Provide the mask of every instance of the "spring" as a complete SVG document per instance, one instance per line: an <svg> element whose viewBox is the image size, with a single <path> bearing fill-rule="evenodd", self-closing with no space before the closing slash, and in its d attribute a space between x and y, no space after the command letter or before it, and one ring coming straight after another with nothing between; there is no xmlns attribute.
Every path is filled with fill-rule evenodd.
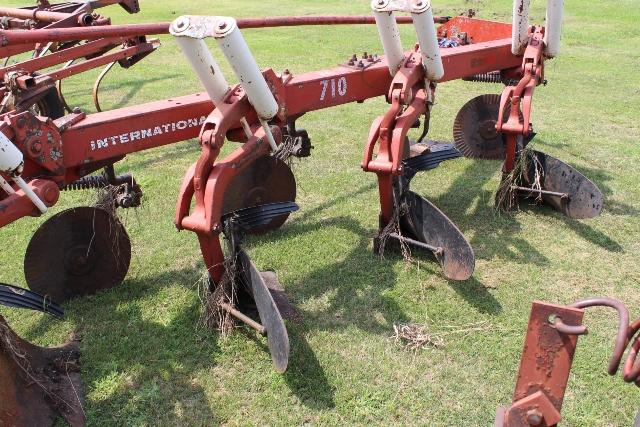
<svg viewBox="0 0 640 427"><path fill-rule="evenodd" d="M89 175L81 178L67 185L62 188L63 191L75 190L79 190L96 189L103 188L109 185L108 179L103 175Z"/></svg>
<svg viewBox="0 0 640 427"><path fill-rule="evenodd" d="M513 85L517 84L518 80L512 79L503 79L500 72L488 72L490 73L485 73L473 75L473 76L465 77L461 80L472 82L487 83L502 83L506 85Z"/></svg>
<svg viewBox="0 0 640 427"><path fill-rule="evenodd" d="M640 318L631 324L629 322L629 312L623 303L617 300L606 298L593 298L575 302L571 307L582 309L592 307L610 307L617 310L619 318L619 325L613 354L609 362L608 372L611 376L617 373L627 347L630 349L623 367L623 381L633 383L640 387L640 361L636 361L638 352L640 349L640 334L636 335L640 329ZM582 335L587 333L587 329L582 326L577 327L575 326L559 325L556 320L556 328L561 332L574 335Z"/></svg>

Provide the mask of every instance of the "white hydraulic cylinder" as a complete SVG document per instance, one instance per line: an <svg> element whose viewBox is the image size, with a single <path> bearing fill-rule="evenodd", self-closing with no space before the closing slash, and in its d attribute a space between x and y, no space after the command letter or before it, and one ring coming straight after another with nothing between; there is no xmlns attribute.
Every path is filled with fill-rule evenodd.
<svg viewBox="0 0 640 427"><path fill-rule="evenodd" d="M47 207L42 201L31 189L25 181L20 176L24 162L23 154L4 134L0 132L0 171L5 173L11 176L11 178L39 210L43 213L47 213ZM2 184L2 188L10 194L14 193L12 188L2 179L3 183L9 187L9 191Z"/></svg>
<svg viewBox="0 0 640 427"><path fill-rule="evenodd" d="M415 0L411 7L411 14L420 47L423 62L426 72L426 77L431 81L439 81L444 75L444 69L437 36L431 4L430 0Z"/></svg>
<svg viewBox="0 0 640 427"><path fill-rule="evenodd" d="M231 88L224 77L220 68L203 40L208 37L215 38L246 93L249 101L256 111L271 148L275 151L277 147L275 140L268 124L268 120L272 118L278 113L279 107L259 67L249 49L234 19L229 17L207 16L182 16L175 20L170 27L170 32L175 38L197 74L214 103L222 101ZM252 132L245 118L241 118L241 124L247 136L251 138Z"/></svg>
<svg viewBox="0 0 640 427"><path fill-rule="evenodd" d="M214 31L213 35L218 42L220 48L227 59L248 96L249 101L255 109L261 119L267 120L273 118L278 112L279 107L272 93L239 28L235 19L228 17L220 17Z"/></svg>
<svg viewBox="0 0 640 427"><path fill-rule="evenodd" d="M195 71L208 94L215 104L221 103L229 91L230 87L223 74L218 63L216 62L204 40L190 36L185 33L189 27L190 21L189 17L184 16L176 19L171 25L170 32L174 37L177 43L190 64Z"/></svg>
<svg viewBox="0 0 640 427"><path fill-rule="evenodd" d="M1 175L0 177L0 188L2 188L8 195L15 193L14 189L11 186Z"/></svg>
<svg viewBox="0 0 640 427"><path fill-rule="evenodd" d="M19 175L22 171L23 163L23 153L12 143L10 139L5 136L4 133L0 132L0 171L12 176Z"/></svg>
<svg viewBox="0 0 640 427"><path fill-rule="evenodd" d="M546 19L544 43L545 43L545 56L552 58L558 55L560 48L562 27L564 7L564 0L547 0L547 6Z"/></svg>
<svg viewBox="0 0 640 427"><path fill-rule="evenodd" d="M513 8L512 29L512 53L515 55L521 55L528 42L529 24L529 18L530 0L514 0Z"/></svg>
<svg viewBox="0 0 640 427"><path fill-rule="evenodd" d="M214 29L213 35L216 39L220 48L227 59L246 93L249 101L256 111L268 141L273 151L277 150L276 143L267 121L272 118L278 113L279 107L266 81L239 28L235 19L228 17L219 17Z"/></svg>
<svg viewBox="0 0 640 427"><path fill-rule="evenodd" d="M42 201L31 189L28 185L20 176L17 176L12 178L17 185L40 211L42 214L46 213L48 209L46 205Z"/></svg>
<svg viewBox="0 0 640 427"><path fill-rule="evenodd" d="M373 10L376 23L391 75L394 76L401 66L404 60L404 52L401 41L399 29L393 12L381 10L388 6L389 0L373 0L371 5Z"/></svg>

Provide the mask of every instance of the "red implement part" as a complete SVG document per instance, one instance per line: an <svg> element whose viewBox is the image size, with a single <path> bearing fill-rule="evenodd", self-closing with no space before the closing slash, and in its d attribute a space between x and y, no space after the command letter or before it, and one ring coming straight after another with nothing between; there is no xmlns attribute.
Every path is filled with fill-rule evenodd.
<svg viewBox="0 0 640 427"><path fill-rule="evenodd" d="M536 87L542 83L544 78L544 64L543 59L544 41L544 29L540 27L533 27L531 33L529 42L524 54L522 65L522 77L516 86L507 86L502 93L498 120L496 124L496 129L505 135L507 142L505 163L503 172L508 173L514 169L515 165L517 145L518 138L522 136L526 137L530 135L532 131L530 120L533 93ZM504 113L507 105L510 105L508 120L504 121Z"/></svg>
<svg viewBox="0 0 640 427"><path fill-rule="evenodd" d="M492 21L468 18L466 17L458 16L452 18L443 25L438 28L438 36L451 39L456 38L463 40L468 43L475 44L505 38L511 38L512 29L511 24Z"/></svg>
<svg viewBox="0 0 640 427"><path fill-rule="evenodd" d="M640 336L636 336L640 328L640 319L629 325L629 312L622 302L608 298L591 298L574 303L569 306L559 306L536 301L533 304L512 405L508 408L499 408L496 418L496 427L510 427L533 426L552 427L561 421L560 414L575 351L578 337L587 334L587 328L581 325L585 309L591 307L613 307L618 313L618 327L613 354L608 364L608 373L613 376L617 373L627 346L629 350L623 370L623 380L640 386L640 364L636 361L637 353L640 348Z"/></svg>
<svg viewBox="0 0 640 427"><path fill-rule="evenodd" d="M535 301L533 304L514 396L514 404L496 418L496 427L540 426L545 427L555 426L561 420L560 413L577 343L577 335L565 335L554 326L555 319L560 318L565 325L581 326L584 311L579 309Z"/></svg>
<svg viewBox="0 0 640 427"><path fill-rule="evenodd" d="M16 220L26 216L39 216L40 212L30 199L26 196L22 190L20 190L0 200L0 228ZM60 191L57 185L53 181L41 179L35 179L27 183L33 192L49 207L54 205L58 200Z"/></svg>
<svg viewBox="0 0 640 427"><path fill-rule="evenodd" d="M121 159L127 154L189 139L198 136L202 124L214 107L205 93L187 96L89 115L71 115L53 122L59 128L60 140L49 122L38 120L26 120L38 126L30 127L30 134L52 134L54 143L61 145L62 156L57 160L64 165L64 175L57 169L48 168L46 173L60 185L68 184L104 166ZM346 66L294 76L287 74L276 76L271 70L264 73L276 95L280 108L278 127L283 127L289 118L296 118L308 112L390 94L393 79L382 56L379 61L363 69ZM407 62L394 81L399 90L413 92L415 105L406 112L403 119L396 118L394 113L389 113L389 125L396 122L394 131L388 130L382 153L370 166L371 158L362 163L364 167L381 174L381 192L384 212L388 212L390 196L390 175L398 174L403 155L403 136L423 112L427 93L419 94L422 77L419 55L413 52L408 55L414 62ZM502 39L442 50L445 73L442 81L497 70L511 69L521 63L522 59L510 53L510 39ZM43 170L41 163L27 155L25 161L24 179L42 176ZM12 138L19 134L19 123L11 113L7 118L13 130L4 132ZM258 127L259 123L253 109L249 107L243 113L252 127ZM229 124L230 136L237 135L241 128L238 117ZM213 226L220 218L210 218L211 222L201 225L201 230L212 230L207 225ZM367 151L373 153L373 144L377 143L377 136L369 145ZM25 138L16 138L16 144L26 146ZM17 219L13 214L8 222ZM245 141L242 133L239 141ZM466 33L474 34L472 28Z"/></svg>
<svg viewBox="0 0 640 427"><path fill-rule="evenodd" d="M26 342L13 332L2 316L0 318L0 426L53 426L58 416L62 416L72 427L78 427L86 425L85 416L79 396L82 396L82 385L80 375L80 355L77 342L72 342L62 346L51 348L42 348Z"/></svg>
<svg viewBox="0 0 640 427"><path fill-rule="evenodd" d="M18 44L56 41L57 42L79 40L93 40L106 37L110 38L122 36L127 37L150 35L169 34L170 23L119 25L114 25L102 27L53 29L49 30L44 29L25 31L0 31L0 45L7 46ZM370 25L375 24L375 19L370 16L285 16L281 17L247 18L237 20L238 29L247 29L296 26L341 25ZM409 24L413 22L410 17L398 17L397 22L401 24ZM440 23L447 22L449 17L436 17L433 22Z"/></svg>

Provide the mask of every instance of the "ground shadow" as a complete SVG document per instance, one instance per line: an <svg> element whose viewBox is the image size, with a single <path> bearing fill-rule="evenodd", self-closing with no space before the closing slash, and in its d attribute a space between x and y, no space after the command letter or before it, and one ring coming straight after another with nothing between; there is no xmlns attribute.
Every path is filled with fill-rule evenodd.
<svg viewBox="0 0 640 427"><path fill-rule="evenodd" d="M520 209L524 211L532 211L541 216L546 217L550 217L562 220L564 224L583 239L608 251L613 252L624 252L624 248L620 244L604 233L592 227L585 222L590 220L578 220L572 219L556 211L552 207L545 205L540 205L524 200L520 204Z"/></svg>
<svg viewBox="0 0 640 427"><path fill-rule="evenodd" d="M512 214L502 214L493 208L494 193L484 188L500 167L501 162L493 161L474 161L468 165L441 196L435 198L434 202L460 229L466 235L473 233L473 237L470 242L477 258L488 260L498 258L525 264L533 263L543 266L549 264L549 260L526 240L518 235L521 230L520 224Z"/></svg>
<svg viewBox="0 0 640 427"><path fill-rule="evenodd" d="M292 343L289 366L284 376L288 386L291 390L301 401L304 405L317 410L335 408L335 403L334 399L335 389L330 384L323 369L311 347L304 336L307 327L289 324L288 329L289 337Z"/></svg>

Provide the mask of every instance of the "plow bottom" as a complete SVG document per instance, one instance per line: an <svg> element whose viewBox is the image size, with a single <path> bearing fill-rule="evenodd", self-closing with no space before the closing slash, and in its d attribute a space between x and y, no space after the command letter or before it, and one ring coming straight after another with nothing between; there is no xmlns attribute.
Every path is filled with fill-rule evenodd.
<svg viewBox="0 0 640 427"><path fill-rule="evenodd" d="M530 151L531 160L527 162L528 169L524 175L524 179L529 187L536 185L536 170L539 171L542 201L571 218L578 219L596 218L601 212L603 205L603 195L597 186L580 172L560 160L539 151Z"/></svg>
<svg viewBox="0 0 640 427"><path fill-rule="evenodd" d="M286 371L288 365L289 353L289 343L288 334L282 317L269 289L260 273L244 251L240 251L238 255L238 260L241 264L244 275L249 279L250 289L261 323L265 330L267 341L273 364L277 372L282 373Z"/></svg>
<svg viewBox="0 0 640 427"><path fill-rule="evenodd" d="M80 373L79 351L77 343L73 342L54 348L44 348L33 345L18 337L10 328L2 316L0 316L0 425L13 427L42 426L52 426L60 415L73 427L85 426L85 418L80 399L82 388Z"/></svg>
<svg viewBox="0 0 640 427"><path fill-rule="evenodd" d="M434 205L414 192L410 191L406 193L407 214L400 216L400 228L406 236L432 247L432 251L440 264L446 277L453 280L466 280L472 275L475 264L475 258L472 248L461 232L449 218Z"/></svg>

